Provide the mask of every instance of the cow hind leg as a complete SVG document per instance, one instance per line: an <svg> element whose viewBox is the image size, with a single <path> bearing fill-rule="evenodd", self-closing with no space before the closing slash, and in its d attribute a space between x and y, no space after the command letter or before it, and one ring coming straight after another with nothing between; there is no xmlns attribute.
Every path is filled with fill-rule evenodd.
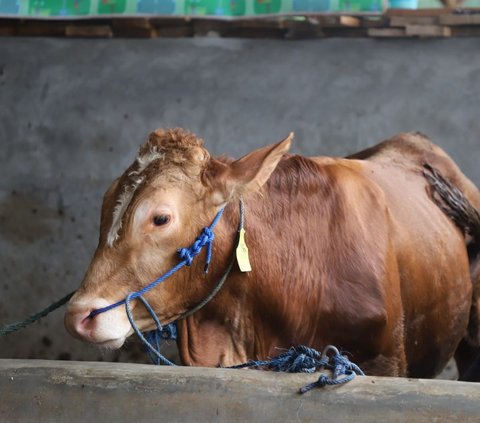
<svg viewBox="0 0 480 423"><path fill-rule="evenodd" d="M477 255L471 266L471 273L473 285L472 302L468 327L467 334L460 343L455 354L455 359L459 374L459 380L480 382L480 255Z"/></svg>
<svg viewBox="0 0 480 423"><path fill-rule="evenodd" d="M455 358L459 375L459 380L461 381L480 382L480 347L471 344L468 339L464 338L460 343L456 351Z"/></svg>
<svg viewBox="0 0 480 423"><path fill-rule="evenodd" d="M470 266L470 272L472 284L472 296L469 320L466 334L457 348L455 355L460 380L480 381L480 212L471 203L464 193L450 183L435 169L426 164L424 174L435 192L439 195L440 199L437 203L442 209L470 238L467 243Z"/></svg>
<svg viewBox="0 0 480 423"><path fill-rule="evenodd" d="M389 334L385 334L387 338L385 348L372 358L364 360L360 363L358 363L366 375L373 376L407 377L408 373L407 358L405 350L404 339L404 334L403 319L401 319L395 327L394 329L390 328Z"/></svg>

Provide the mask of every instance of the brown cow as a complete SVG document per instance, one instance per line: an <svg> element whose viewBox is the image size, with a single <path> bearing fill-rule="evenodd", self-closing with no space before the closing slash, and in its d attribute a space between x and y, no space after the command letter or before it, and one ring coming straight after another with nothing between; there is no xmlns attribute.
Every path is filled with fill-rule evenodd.
<svg viewBox="0 0 480 423"><path fill-rule="evenodd" d="M347 159L287 155L292 137L255 151L238 160L211 158L200 139L182 130L157 130L140 150L137 159L106 192L102 208L99 245L81 287L70 301L64 321L72 335L100 346L119 348L132 331L123 306L89 318L90 312L122 299L130 292L139 290L177 263L176 249L190 245L203 227L208 226L219 209L226 204L225 212L215 229L212 263L208 274L203 273L204 255L145 295L164 325L173 321L207 296L230 261L235 247L239 213L238 198L244 196L247 239L253 271L244 273L235 267L219 294L198 312L178 322L179 334L178 344L182 362L187 365L226 366L279 354L277 349L303 344L319 349L330 343L348 351L368 375L431 377L441 371L466 336L472 302L472 282L466 245L469 241L432 199L431 189L422 173L423 162L429 162L465 193L474 206L480 207L480 194L446 154L420 134L403 134ZM138 301L133 301L133 314L142 331L156 328L152 320Z"/></svg>

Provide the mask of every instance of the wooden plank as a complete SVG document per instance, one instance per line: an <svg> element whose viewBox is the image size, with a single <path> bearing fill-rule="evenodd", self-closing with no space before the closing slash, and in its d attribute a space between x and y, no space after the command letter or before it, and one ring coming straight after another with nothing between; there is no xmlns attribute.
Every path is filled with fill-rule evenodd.
<svg viewBox="0 0 480 423"><path fill-rule="evenodd" d="M447 37L451 36L451 30L449 27L436 25L412 25L410 24L405 27L407 37L408 36L429 37Z"/></svg>
<svg viewBox="0 0 480 423"><path fill-rule="evenodd" d="M480 37L480 25L478 26L455 26L451 27L452 37Z"/></svg>
<svg viewBox="0 0 480 423"><path fill-rule="evenodd" d="M449 25L453 26L458 25L480 25L480 14L453 14L451 15L439 16L439 23L443 25Z"/></svg>
<svg viewBox="0 0 480 423"><path fill-rule="evenodd" d="M405 37L406 33L405 29L401 28L369 28L367 34L371 37L386 38Z"/></svg>
<svg viewBox="0 0 480 423"><path fill-rule="evenodd" d="M0 18L0 35L79 37L91 38L118 37L188 37L196 35L203 36L214 34L223 37L275 38L361 37L366 36L382 38L417 37L479 36L479 31L475 28L480 27L480 10L465 9L463 13L453 13L452 9L421 9L417 10L397 9L388 10L385 15L359 14L319 14L311 13L299 15L278 15L265 17L250 17L227 19L212 17L156 16L149 17L139 16L100 18L68 19L63 18L51 19L30 19Z"/></svg>
<svg viewBox="0 0 480 423"><path fill-rule="evenodd" d="M316 15L285 16L277 17L271 17L263 19L255 18L243 19L240 21L248 22L250 27L263 27L288 28L306 26L337 27L358 27L361 23L361 19L355 16L328 14L318 14ZM233 26L237 26L239 20L236 19L232 21Z"/></svg>
<svg viewBox="0 0 480 423"><path fill-rule="evenodd" d="M226 21L222 20L208 19L200 19L196 20L194 19L191 24L193 33L198 36L202 36L214 34L222 36L228 31L232 29L231 22Z"/></svg>
<svg viewBox="0 0 480 423"><path fill-rule="evenodd" d="M156 16L148 18L151 26L155 28L178 27L186 26L191 24L192 18L188 16L182 16L160 17L154 17Z"/></svg>
<svg viewBox="0 0 480 423"><path fill-rule="evenodd" d="M152 28L152 24L150 19L144 17L134 18L127 18L119 17L112 20L112 27L120 29L126 28L130 29L135 28L144 29L148 29Z"/></svg>
<svg viewBox="0 0 480 423"><path fill-rule="evenodd" d="M443 15L452 14L454 9L450 8L433 8L429 9L425 8L426 9L388 9L385 13L386 15L391 17L394 16L439 16Z"/></svg>
<svg viewBox="0 0 480 423"><path fill-rule="evenodd" d="M240 422L294 422L299 421L347 423L394 422L410 421L416 423L458 421L464 423L478 423L480 398L480 384L450 381L368 377L357 377L346 385L334 388L315 389L304 395L298 395L298 388L316 380L319 374L289 374L258 371L184 367L163 367L114 363L67 362L35 360L5 360L0 360L0 421L17 421L26 422L59 421L71 423L90 421L111 422L210 422L217 421Z"/></svg>
<svg viewBox="0 0 480 423"><path fill-rule="evenodd" d="M310 39L325 38L326 36L325 30L319 27L320 28L308 30L287 30L283 35L283 39L296 40L301 40Z"/></svg>
<svg viewBox="0 0 480 423"><path fill-rule="evenodd" d="M194 35L192 19L189 17L171 17L169 18L149 18L149 22L151 26L155 31L157 37L173 38L186 37L190 37Z"/></svg>
<svg viewBox="0 0 480 423"><path fill-rule="evenodd" d="M390 19L390 27L405 27L408 25L433 25L438 24L438 16L392 16Z"/></svg>
<svg viewBox="0 0 480 423"><path fill-rule="evenodd" d="M16 35L16 26L12 24L10 25L0 25L0 36L11 36Z"/></svg>
<svg viewBox="0 0 480 423"><path fill-rule="evenodd" d="M291 19L279 21L279 24L278 28L291 30L298 31L303 31L308 32L315 31L324 26L318 19L312 18L306 19Z"/></svg>
<svg viewBox="0 0 480 423"><path fill-rule="evenodd" d="M72 24L68 24L65 29L65 35L68 37L96 38L111 38L113 35L112 28L108 25L90 25Z"/></svg>
<svg viewBox="0 0 480 423"><path fill-rule="evenodd" d="M357 17L342 15L341 14L339 21L339 22L341 26L354 27L359 27L361 24L361 20Z"/></svg>
<svg viewBox="0 0 480 423"><path fill-rule="evenodd" d="M65 24L56 22L52 23L48 22L22 22L17 26L15 35L22 36L62 37L66 36L65 35Z"/></svg>
<svg viewBox="0 0 480 423"><path fill-rule="evenodd" d="M284 20L277 18L268 18L264 20L257 19L251 18L241 18L230 21L210 19L199 19L195 20L195 24L201 25L205 26L207 22L218 22L226 27L241 29L270 29L277 29L284 25ZM292 20L290 17L288 20Z"/></svg>
<svg viewBox="0 0 480 423"><path fill-rule="evenodd" d="M178 26L176 27L170 26L162 28L156 28L155 31L157 37L168 38L176 38L193 37L193 30L191 26L185 25L183 26Z"/></svg>
<svg viewBox="0 0 480 423"><path fill-rule="evenodd" d="M361 26L365 28L373 28L384 27L389 25L389 18L385 16L381 15L382 16L373 16L375 17L369 16L363 17L362 20Z"/></svg>
<svg viewBox="0 0 480 423"><path fill-rule="evenodd" d="M157 35L156 31L153 27L149 19L145 18L120 18L118 19L112 19L112 30L115 37L142 38L151 38Z"/></svg>

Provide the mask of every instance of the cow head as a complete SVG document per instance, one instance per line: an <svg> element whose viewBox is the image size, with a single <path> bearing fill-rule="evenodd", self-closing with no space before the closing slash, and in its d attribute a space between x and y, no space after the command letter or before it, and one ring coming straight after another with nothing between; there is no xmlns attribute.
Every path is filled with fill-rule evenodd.
<svg viewBox="0 0 480 423"><path fill-rule="evenodd" d="M289 150L292 134L280 143L259 149L236 161L212 159L202 141L186 131L176 130L158 130L151 134L147 143L142 146L134 163L110 186L105 194L102 207L99 244L81 286L69 302L65 316L66 327L74 337L108 348L119 348L132 332L124 307L118 307L90 318L92 311L124 299L129 292L137 291L178 263L176 252L178 248L191 245L203 227L208 226L219 209L230 201L259 190L269 177L283 154ZM183 269L145 295L163 324L171 322L200 301L209 290L200 266L195 265ZM145 309L133 301L132 306L134 319L142 331L154 329L155 325Z"/></svg>

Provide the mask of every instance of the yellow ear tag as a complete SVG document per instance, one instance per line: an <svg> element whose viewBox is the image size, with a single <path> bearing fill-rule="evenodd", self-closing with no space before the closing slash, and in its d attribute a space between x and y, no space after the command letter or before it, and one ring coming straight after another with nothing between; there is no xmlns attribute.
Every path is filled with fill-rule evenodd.
<svg viewBox="0 0 480 423"><path fill-rule="evenodd" d="M236 255L238 264L241 272L249 272L252 270L251 265L249 260L248 249L245 240L245 230L242 228L239 233L239 239L238 244L236 250Z"/></svg>

